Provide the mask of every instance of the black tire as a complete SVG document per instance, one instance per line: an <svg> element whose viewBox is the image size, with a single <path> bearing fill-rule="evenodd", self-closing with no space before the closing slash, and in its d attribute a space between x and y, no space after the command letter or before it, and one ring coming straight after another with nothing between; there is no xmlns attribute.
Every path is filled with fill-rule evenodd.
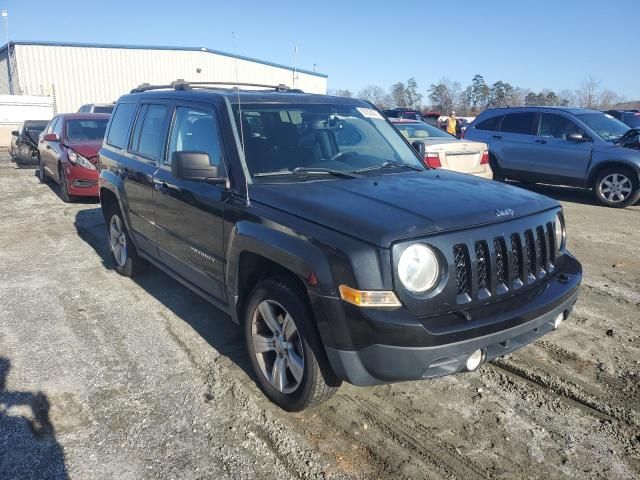
<svg viewBox="0 0 640 480"><path fill-rule="evenodd" d="M131 239L118 206L114 204L108 208L107 219L107 240L112 257L116 266L115 268L118 273L126 277L134 277L145 270L146 264L144 260L138 256L136 248ZM115 241L112 237L111 227L114 222L118 224L121 232L125 239L117 244L125 249L123 254L121 250L117 250L115 246ZM117 251L121 255L119 258Z"/></svg>
<svg viewBox="0 0 640 480"><path fill-rule="evenodd" d="M597 175L593 184L594 193L598 201L604 205L615 208L623 208L635 204L640 198L640 187L637 173L626 167L622 166L615 166L603 170Z"/></svg>
<svg viewBox="0 0 640 480"><path fill-rule="evenodd" d="M333 396L341 384L329 364L308 302L306 292L294 281L286 277L280 278L269 278L258 283L249 296L243 316L243 328L246 346L254 373L259 387L269 399L286 411L299 411L319 405ZM256 353L253 337L259 322L253 320L260 315L259 307L267 301L273 302L284 309L294 321L296 341L302 351L296 351L304 361L300 381L296 380L290 366L290 354L277 352L274 339L272 352ZM295 383L294 390L290 392L283 392L271 383L263 370L275 372L275 362L282 357L287 357L284 370L288 385ZM271 369L266 363L264 357L273 353L274 360ZM284 325L284 318L276 316L277 321L281 321L280 326ZM290 346L294 343L290 336L287 340ZM259 364L258 355L263 363L264 367ZM262 337L267 338L270 332Z"/></svg>
<svg viewBox="0 0 640 480"><path fill-rule="evenodd" d="M58 168L59 179L60 195L62 199L65 203L72 203L76 200L75 196L69 194L67 181L63 166L60 164Z"/></svg>
<svg viewBox="0 0 640 480"><path fill-rule="evenodd" d="M493 180L497 181L502 182L506 180L499 165L498 161L494 155L490 153L490 158L489 163L493 173Z"/></svg>
<svg viewBox="0 0 640 480"><path fill-rule="evenodd" d="M38 169L36 172L36 174L40 182L44 184L48 183L48 176L45 170L43 165L42 160L39 155L37 155L38 165Z"/></svg>

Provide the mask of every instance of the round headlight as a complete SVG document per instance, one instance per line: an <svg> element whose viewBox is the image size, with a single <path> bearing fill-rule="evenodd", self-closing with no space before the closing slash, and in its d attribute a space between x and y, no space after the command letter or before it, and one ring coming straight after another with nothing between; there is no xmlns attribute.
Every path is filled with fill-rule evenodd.
<svg viewBox="0 0 640 480"><path fill-rule="evenodd" d="M557 214L555 218L555 226L554 224L555 237L556 251L558 252L564 249L564 244L566 236L564 229L564 224L559 214Z"/></svg>
<svg viewBox="0 0 640 480"><path fill-rule="evenodd" d="M398 276L405 288L412 292L419 293L427 291L437 283L439 276L439 265L437 257L433 249L426 245L418 243L415 243L404 250L399 260L398 267Z"/></svg>

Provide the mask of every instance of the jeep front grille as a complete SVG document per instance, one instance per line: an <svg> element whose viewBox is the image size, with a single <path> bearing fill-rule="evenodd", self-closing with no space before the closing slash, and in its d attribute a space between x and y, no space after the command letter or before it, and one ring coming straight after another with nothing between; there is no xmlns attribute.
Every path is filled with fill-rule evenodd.
<svg viewBox="0 0 640 480"><path fill-rule="evenodd" d="M455 245L453 249L453 256L456 274L457 303L465 303L502 295L509 291L518 289L544 278L552 272L555 255L554 236L551 224L542 224L523 231L495 238L491 242L481 239Z"/></svg>
<svg viewBox="0 0 640 480"><path fill-rule="evenodd" d="M454 261L456 269L457 297L466 296L470 293L471 272L470 274L470 263L466 247L466 245L456 245L454 248Z"/></svg>

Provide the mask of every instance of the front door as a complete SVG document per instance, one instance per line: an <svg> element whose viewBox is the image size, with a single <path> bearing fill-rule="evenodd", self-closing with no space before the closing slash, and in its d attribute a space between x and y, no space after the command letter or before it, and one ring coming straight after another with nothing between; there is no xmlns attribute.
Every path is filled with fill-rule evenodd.
<svg viewBox="0 0 640 480"><path fill-rule="evenodd" d="M226 171L221 145L218 117L215 110L208 106L182 104L175 109L166 154L159 169L154 176L154 193L158 239L162 261L169 267L206 293L226 302L224 283L225 260L223 244L223 222L224 204L229 195L224 185L212 185L202 182L195 182L174 178L171 172L172 153L178 151L195 151L208 153L212 165L217 165L223 177Z"/></svg>
<svg viewBox="0 0 640 480"><path fill-rule="evenodd" d="M531 159L532 170L552 181L581 184L585 178L591 155L592 142L579 142L567 140L567 135L574 133L585 134L571 119L558 114L541 113L539 133L534 140L535 146L534 154Z"/></svg>

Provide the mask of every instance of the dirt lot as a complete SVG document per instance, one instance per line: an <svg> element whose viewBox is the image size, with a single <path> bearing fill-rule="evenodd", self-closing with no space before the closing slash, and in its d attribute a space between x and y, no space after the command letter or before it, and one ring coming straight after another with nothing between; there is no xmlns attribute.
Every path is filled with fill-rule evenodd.
<svg viewBox="0 0 640 480"><path fill-rule="evenodd" d="M157 270L151 270L134 281L120 276L112 269L98 203L63 204L55 187L39 184L32 169L16 169L3 153L0 164L0 478L70 478L95 479L194 478L264 479L297 478L460 478L639 478L640 470L640 206L618 211L594 205L589 194L568 189L535 187L563 201L566 211L570 247L586 268L582 294L570 319L556 332L520 351L474 372L435 380L362 389L346 385L325 407L303 414L286 414L265 401L252 380L238 329L226 316Z"/></svg>

